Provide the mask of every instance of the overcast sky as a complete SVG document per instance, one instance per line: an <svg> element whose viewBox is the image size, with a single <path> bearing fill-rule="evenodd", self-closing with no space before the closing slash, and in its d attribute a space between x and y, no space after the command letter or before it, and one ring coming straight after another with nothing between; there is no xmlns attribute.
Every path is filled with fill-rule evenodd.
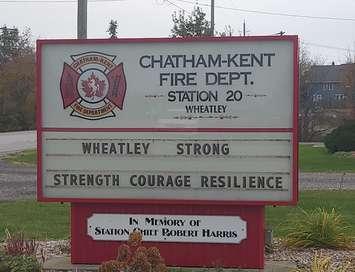
<svg viewBox="0 0 355 272"><path fill-rule="evenodd" d="M246 1L236 0L215 0L216 7L215 12L215 29L222 32L226 24L234 28L234 35L240 35L244 19L246 21L247 35L270 35L284 30L286 34L299 35L301 41L305 43L312 56L322 59L327 63L334 61L338 64L344 62L347 54L355 54L355 0L250 0ZM172 26L171 14L181 8L190 13L195 4L210 5L210 0L100 0L89 0L88 9L88 38L108 38L106 31L111 18L119 21L119 37L169 37ZM0 0L0 25L14 26L22 30L29 26L34 38L76 38L76 24L77 4L75 0L56 0L37 3L44 0L5 1ZM258 12L266 12L284 14L320 17L328 17L327 19L310 19L293 16L265 15ZM203 10L207 13L209 18L210 10L209 6L203 6ZM340 19L336 21L328 18L335 17ZM237 9L247 10L251 12L241 11Z"/></svg>

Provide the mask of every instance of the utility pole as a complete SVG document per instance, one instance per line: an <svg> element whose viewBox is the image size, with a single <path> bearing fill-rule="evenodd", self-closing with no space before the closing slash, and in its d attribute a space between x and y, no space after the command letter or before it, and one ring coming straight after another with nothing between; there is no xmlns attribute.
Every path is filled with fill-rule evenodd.
<svg viewBox="0 0 355 272"><path fill-rule="evenodd" d="M215 3L214 5L214 0L211 0L211 36L214 36L214 27L215 23L214 20L215 22L214 17L214 9Z"/></svg>
<svg viewBox="0 0 355 272"><path fill-rule="evenodd" d="M246 24L244 19L243 24L243 36L246 36Z"/></svg>
<svg viewBox="0 0 355 272"><path fill-rule="evenodd" d="M87 37L87 0L78 0L78 4L77 25L77 38L80 39L86 39Z"/></svg>
<svg viewBox="0 0 355 272"><path fill-rule="evenodd" d="M246 36L248 32L249 33L251 31L247 30L246 26L246 22L247 21L243 20L243 27L241 31L239 31L239 35L242 36Z"/></svg>

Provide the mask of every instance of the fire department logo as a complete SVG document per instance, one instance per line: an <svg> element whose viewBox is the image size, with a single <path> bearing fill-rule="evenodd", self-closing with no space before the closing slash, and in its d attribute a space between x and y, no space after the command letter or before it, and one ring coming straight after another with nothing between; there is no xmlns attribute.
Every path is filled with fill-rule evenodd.
<svg viewBox="0 0 355 272"><path fill-rule="evenodd" d="M117 65L113 62L117 57L97 52L86 52L86 53L70 56L73 61L71 64L64 63L60 84L60 88L64 109L71 108L73 112L69 115L91 120L96 120L116 116L115 109L116 107L121 110L123 109L123 104L126 91L126 81L123 66L123 62Z"/></svg>

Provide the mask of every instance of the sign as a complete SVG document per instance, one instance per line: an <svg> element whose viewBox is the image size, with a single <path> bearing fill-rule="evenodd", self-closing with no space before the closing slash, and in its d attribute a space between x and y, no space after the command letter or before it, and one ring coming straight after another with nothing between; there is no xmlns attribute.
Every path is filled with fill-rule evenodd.
<svg viewBox="0 0 355 272"><path fill-rule="evenodd" d="M122 63L116 66L113 61L117 57L95 52L86 52L86 53L70 56L73 61L70 65L64 62L60 83L60 87L63 103L64 110L70 106L72 110L71 115L89 120L95 120L115 116L114 111L115 107L122 109L126 88L125 76Z"/></svg>
<svg viewBox="0 0 355 272"><path fill-rule="evenodd" d="M213 201L240 203L279 204L295 203L297 199L297 38L293 36L278 37L177 39L59 40L39 40L38 45L38 99L40 103L38 112L39 162L38 199L48 201L95 201L99 202L176 201L208 202Z"/></svg>
<svg viewBox="0 0 355 272"><path fill-rule="evenodd" d="M120 245L127 242L126 233L133 228L139 228L145 232L142 237L145 247L158 247L168 267L214 267L218 265L225 268L248 268L261 269L264 265L264 205L217 205L213 203L209 205L197 205L175 204L164 205L145 203L146 204L120 203L71 203L71 262L77 264L97 264L117 258L117 250Z"/></svg>
<svg viewBox="0 0 355 272"><path fill-rule="evenodd" d="M64 195L73 198L94 198L98 195L102 198L114 198L127 199L131 198L156 199L243 200L253 199L266 200L270 199L279 200L286 200L290 198L291 179L290 175L291 133L228 133L221 139L217 134L207 133L200 133L192 136L180 133L168 133L156 132L152 138L152 133L104 132L91 132L89 139L87 133L81 132L71 133L69 140L66 132L44 132L45 158L43 165L46 170L44 174L46 182L44 189L49 197L60 197Z"/></svg>
<svg viewBox="0 0 355 272"><path fill-rule="evenodd" d="M93 214L88 220L87 227L88 225L87 234L95 240L110 241L127 241L129 238L129 234L138 229L142 233L144 241L149 242L185 242L208 243L224 243L239 244L242 240L247 238L247 229L246 222L237 216L200 216L162 215L136 214Z"/></svg>

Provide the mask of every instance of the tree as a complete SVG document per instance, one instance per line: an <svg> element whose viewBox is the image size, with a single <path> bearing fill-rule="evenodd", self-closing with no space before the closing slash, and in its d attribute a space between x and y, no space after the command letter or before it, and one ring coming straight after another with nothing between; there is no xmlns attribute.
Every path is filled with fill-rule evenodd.
<svg viewBox="0 0 355 272"><path fill-rule="evenodd" d="M346 93L346 99L345 108L347 109L348 113L346 117L346 119L348 119L355 120L355 63L349 62L344 65L344 71L342 77L342 81L344 85L343 88L345 89Z"/></svg>
<svg viewBox="0 0 355 272"><path fill-rule="evenodd" d="M34 129L35 124L35 103L34 86L35 78L34 74L35 68L35 60L34 53L30 38L30 32L28 29L22 36L16 28L10 29L3 27L0 36L0 130L2 131Z"/></svg>
<svg viewBox="0 0 355 272"><path fill-rule="evenodd" d="M327 98L327 95L333 96L333 93L324 94L326 99L317 100L313 95L316 93L314 91L324 87L318 82L311 81L317 78L322 78L326 79L329 75L329 70L333 66L329 66L329 69L320 66L321 60L319 59L315 60L310 58L309 54L305 48L301 47L300 49L299 64L299 137L301 141L311 141L320 140L327 133L336 127L344 123L345 119L349 119L349 104L350 100L346 99L342 105L341 104L334 107L332 99L335 97ZM349 92L355 89L355 87L350 87L352 78L355 78L355 68L352 73L345 68L355 67L354 65L349 65L341 65L332 71L339 72L339 81L337 84L343 84L346 86L337 86L349 93L345 96L350 97ZM345 75L349 77L348 80L344 79Z"/></svg>
<svg viewBox="0 0 355 272"><path fill-rule="evenodd" d="M1 102L0 107L0 126L2 131L19 130L28 130L34 128L35 120L35 96L34 92L35 82L35 77L34 73L35 69L35 58L33 53L25 56L17 57L6 63L0 73L0 94Z"/></svg>
<svg viewBox="0 0 355 272"><path fill-rule="evenodd" d="M316 65L318 61L311 59L307 50L301 46L299 54L299 137L301 141L311 141L318 137L326 131L328 130L332 120L326 113L324 107L323 103L318 103L313 100L313 94L310 89L311 80L312 74L312 66Z"/></svg>
<svg viewBox="0 0 355 272"><path fill-rule="evenodd" d="M117 38L117 34L118 24L117 20L110 19L112 20L109 23L109 27L107 31L109 34L111 39L112 38Z"/></svg>
<svg viewBox="0 0 355 272"><path fill-rule="evenodd" d="M0 30L0 68L5 63L13 58L23 55L29 54L33 52L33 47L31 44L31 34L29 29L26 29L21 35L17 28L8 28L5 24Z"/></svg>
<svg viewBox="0 0 355 272"><path fill-rule="evenodd" d="M217 34L222 37L229 37L233 36L234 32L234 29L229 25L225 25L224 31L219 33L218 31Z"/></svg>
<svg viewBox="0 0 355 272"><path fill-rule="evenodd" d="M178 13L174 12L172 16L173 28L171 29L172 37L195 37L208 36L212 36L210 22L206 18L206 13L203 12L201 8L197 6L194 9L191 15L185 16L185 11L179 11Z"/></svg>

